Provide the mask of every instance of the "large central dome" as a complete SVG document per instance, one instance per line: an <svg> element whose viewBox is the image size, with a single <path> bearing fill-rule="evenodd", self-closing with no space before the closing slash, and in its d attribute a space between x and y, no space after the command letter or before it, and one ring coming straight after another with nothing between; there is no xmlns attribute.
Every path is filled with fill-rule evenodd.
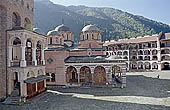
<svg viewBox="0 0 170 110"><path fill-rule="evenodd" d="M59 31L57 32L64 31L70 31L69 27L67 27L67 26L63 24L58 26L55 28L55 31Z"/></svg>
<svg viewBox="0 0 170 110"><path fill-rule="evenodd" d="M94 25L90 25L92 24L85 26L82 30L83 32L88 31L101 31Z"/></svg>

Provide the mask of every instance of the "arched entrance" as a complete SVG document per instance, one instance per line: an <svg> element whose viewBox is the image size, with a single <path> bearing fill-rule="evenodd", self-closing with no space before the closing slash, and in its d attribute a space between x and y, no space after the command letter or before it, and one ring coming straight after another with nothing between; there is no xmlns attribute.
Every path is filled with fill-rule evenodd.
<svg viewBox="0 0 170 110"><path fill-rule="evenodd" d="M90 68L86 66L82 67L81 66L80 73L80 82L83 83L91 83L92 81L92 76Z"/></svg>
<svg viewBox="0 0 170 110"><path fill-rule="evenodd" d="M94 70L94 82L97 83L105 83L106 81L106 73L105 68L101 66L97 66Z"/></svg>
<svg viewBox="0 0 170 110"><path fill-rule="evenodd" d="M66 82L69 83L78 83L78 76L76 68L72 66L71 66L67 68L66 77Z"/></svg>
<svg viewBox="0 0 170 110"><path fill-rule="evenodd" d="M122 72L121 68L118 66L116 65L112 67L112 74L114 74L116 76L121 76Z"/></svg>
<svg viewBox="0 0 170 110"><path fill-rule="evenodd" d="M18 77L19 79L18 74L19 76L18 72L14 72L13 75L13 92L11 91L12 92L12 96L20 96L20 83Z"/></svg>
<svg viewBox="0 0 170 110"><path fill-rule="evenodd" d="M112 81L114 81L115 79L116 82L121 83L122 74L122 70L119 66L115 65L112 67Z"/></svg>
<svg viewBox="0 0 170 110"><path fill-rule="evenodd" d="M143 69L143 62L139 62L138 65L138 69Z"/></svg>
<svg viewBox="0 0 170 110"><path fill-rule="evenodd" d="M151 64L149 62L145 62L144 65L145 65L145 69L151 69Z"/></svg>
<svg viewBox="0 0 170 110"><path fill-rule="evenodd" d="M170 70L170 64L167 62L166 62L162 64L162 70Z"/></svg>

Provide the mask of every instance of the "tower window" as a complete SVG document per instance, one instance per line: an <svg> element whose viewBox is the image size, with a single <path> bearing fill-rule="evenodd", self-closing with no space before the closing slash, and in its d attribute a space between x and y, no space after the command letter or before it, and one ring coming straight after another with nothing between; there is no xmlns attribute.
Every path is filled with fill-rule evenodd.
<svg viewBox="0 0 170 110"><path fill-rule="evenodd" d="M12 15L12 25L13 27L18 26L22 25L21 24L21 18L18 13L14 12Z"/></svg>
<svg viewBox="0 0 170 110"><path fill-rule="evenodd" d="M83 41L84 39L84 34L82 39Z"/></svg>
<svg viewBox="0 0 170 110"><path fill-rule="evenodd" d="M94 34L92 34L92 38L94 41Z"/></svg>
<svg viewBox="0 0 170 110"><path fill-rule="evenodd" d="M50 39L50 44L52 44L52 36Z"/></svg>
<svg viewBox="0 0 170 110"><path fill-rule="evenodd" d="M29 4L27 4L27 9L30 9Z"/></svg>
<svg viewBox="0 0 170 110"><path fill-rule="evenodd" d="M89 39L89 35L87 33L87 38L86 36L87 40Z"/></svg>

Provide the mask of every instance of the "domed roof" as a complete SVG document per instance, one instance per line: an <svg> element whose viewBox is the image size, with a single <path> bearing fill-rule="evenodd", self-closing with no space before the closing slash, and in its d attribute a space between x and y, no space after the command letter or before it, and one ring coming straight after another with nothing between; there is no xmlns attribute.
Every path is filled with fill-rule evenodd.
<svg viewBox="0 0 170 110"><path fill-rule="evenodd" d="M33 31L40 34L45 34L40 30L42 29L37 28L33 28Z"/></svg>
<svg viewBox="0 0 170 110"><path fill-rule="evenodd" d="M60 31L58 32L63 31L70 31L69 27L67 27L67 26L63 24L58 26L55 28L55 31Z"/></svg>
<svg viewBox="0 0 170 110"><path fill-rule="evenodd" d="M47 34L47 36L52 35L59 35L59 32L55 30L51 30L53 31L49 31Z"/></svg>
<svg viewBox="0 0 170 110"><path fill-rule="evenodd" d="M92 24L86 26L82 29L83 33L85 31L101 31L94 25L90 25Z"/></svg>

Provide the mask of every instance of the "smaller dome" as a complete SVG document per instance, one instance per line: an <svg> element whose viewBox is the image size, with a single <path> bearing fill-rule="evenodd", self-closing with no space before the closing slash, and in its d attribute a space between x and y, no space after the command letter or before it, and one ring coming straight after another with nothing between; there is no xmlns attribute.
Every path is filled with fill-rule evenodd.
<svg viewBox="0 0 170 110"><path fill-rule="evenodd" d="M54 29L59 32L64 31L70 31L69 26L68 28L67 26L63 24L58 26Z"/></svg>
<svg viewBox="0 0 170 110"><path fill-rule="evenodd" d="M40 34L45 34L40 30L42 29L37 28L33 28L33 31Z"/></svg>
<svg viewBox="0 0 170 110"><path fill-rule="evenodd" d="M88 31L101 31L94 25L90 25L92 24L85 26L82 30L83 32Z"/></svg>
<svg viewBox="0 0 170 110"><path fill-rule="evenodd" d="M52 35L59 35L59 32L55 30L51 30L53 31L49 31L47 34L47 36Z"/></svg>

